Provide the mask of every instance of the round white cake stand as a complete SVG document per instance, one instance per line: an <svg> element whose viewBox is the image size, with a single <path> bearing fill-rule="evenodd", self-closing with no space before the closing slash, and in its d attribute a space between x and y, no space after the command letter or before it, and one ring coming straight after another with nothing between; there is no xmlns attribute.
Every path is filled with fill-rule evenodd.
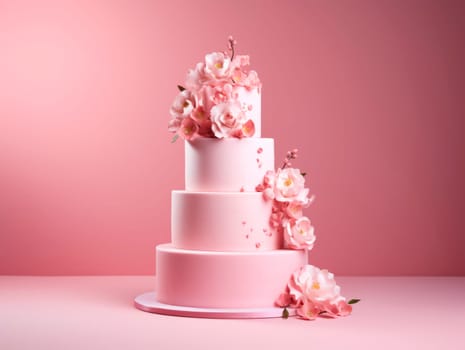
<svg viewBox="0 0 465 350"><path fill-rule="evenodd" d="M137 296L134 300L135 307L143 311L160 314L174 316L205 318L236 319L267 318L273 318L282 317L283 309L278 307L258 308L200 308L184 306L178 306L161 303L156 300L156 292L149 292ZM288 308L289 316L295 316L295 309Z"/></svg>

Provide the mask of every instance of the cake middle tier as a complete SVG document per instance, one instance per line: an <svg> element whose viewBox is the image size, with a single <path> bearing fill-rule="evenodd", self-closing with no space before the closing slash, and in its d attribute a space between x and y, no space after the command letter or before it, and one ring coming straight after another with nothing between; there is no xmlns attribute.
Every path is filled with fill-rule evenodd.
<svg viewBox="0 0 465 350"><path fill-rule="evenodd" d="M272 211L272 201L265 200L261 192L204 192L172 191L171 224L171 237L173 245L177 248L199 250L222 251L259 251L279 249L283 246L282 236L277 234L275 230L270 226L270 218Z"/></svg>
<svg viewBox="0 0 465 350"><path fill-rule="evenodd" d="M274 140L270 138L245 138L241 139L233 138L222 139L204 138L199 138L192 141L185 141L185 186L187 191L228 191L232 192L247 191L255 191L256 186L261 183L267 170L274 170Z"/></svg>

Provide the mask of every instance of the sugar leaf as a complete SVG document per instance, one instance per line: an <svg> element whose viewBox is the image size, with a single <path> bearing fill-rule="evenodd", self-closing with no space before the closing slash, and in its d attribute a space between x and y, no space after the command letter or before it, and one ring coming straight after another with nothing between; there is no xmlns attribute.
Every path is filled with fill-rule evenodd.
<svg viewBox="0 0 465 350"><path fill-rule="evenodd" d="M350 299L348 302L349 305L355 304L359 302L360 302L361 299Z"/></svg>

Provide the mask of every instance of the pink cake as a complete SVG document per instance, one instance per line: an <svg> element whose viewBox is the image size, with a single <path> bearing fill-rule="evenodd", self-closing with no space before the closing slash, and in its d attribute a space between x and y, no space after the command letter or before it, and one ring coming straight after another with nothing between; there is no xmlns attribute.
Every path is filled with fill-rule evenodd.
<svg viewBox="0 0 465 350"><path fill-rule="evenodd" d="M261 137L261 84L255 71L246 71L248 56L231 57L224 53L214 53L207 55L205 61L189 72L185 87L180 87L181 92L171 108L172 120L169 128L185 140L185 190L172 191L171 244L158 245L156 252L157 300L166 304L196 307L223 308L239 308L272 307L294 271L307 263L307 252L304 248L299 250L285 249L283 237L270 223L273 203L256 190L263 180L267 171L275 171L274 139Z"/></svg>
<svg viewBox="0 0 465 350"><path fill-rule="evenodd" d="M136 303L142 310L178 315L197 316L200 309L213 317L227 317L229 310L240 310L234 314L249 317L276 316L276 313L263 312L281 307L295 307L302 317L309 319L324 312L330 315L342 314L341 296L331 274L307 264L307 255L315 241L314 231L309 219L301 211L310 204L309 191L305 186L305 174L290 166L290 160L295 159L297 150L288 153L282 166L275 171L274 139L261 137L261 84L256 71L248 70L249 56L234 55L235 40L229 39L229 52L217 52L206 55L205 60L189 71L184 86L178 86L180 91L170 110L172 118L168 129L175 134L173 142L179 137L185 141L185 189L172 191L171 212L171 243L156 246L156 301L143 298ZM325 299L320 297L323 290Z"/></svg>

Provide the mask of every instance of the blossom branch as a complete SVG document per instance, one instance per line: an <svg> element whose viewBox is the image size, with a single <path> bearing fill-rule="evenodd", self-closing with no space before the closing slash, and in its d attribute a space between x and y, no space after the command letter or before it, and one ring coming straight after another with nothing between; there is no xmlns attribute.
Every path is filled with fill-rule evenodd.
<svg viewBox="0 0 465 350"><path fill-rule="evenodd" d="M237 42L232 36L229 36L228 41L228 48L231 52L231 61L233 60L235 52L234 50L234 46L238 43Z"/></svg>
<svg viewBox="0 0 465 350"><path fill-rule="evenodd" d="M283 164L281 167L281 169L285 169L287 167L291 166L291 162L290 161L297 158L298 149L295 149L291 151L288 151L286 157L283 162Z"/></svg>

